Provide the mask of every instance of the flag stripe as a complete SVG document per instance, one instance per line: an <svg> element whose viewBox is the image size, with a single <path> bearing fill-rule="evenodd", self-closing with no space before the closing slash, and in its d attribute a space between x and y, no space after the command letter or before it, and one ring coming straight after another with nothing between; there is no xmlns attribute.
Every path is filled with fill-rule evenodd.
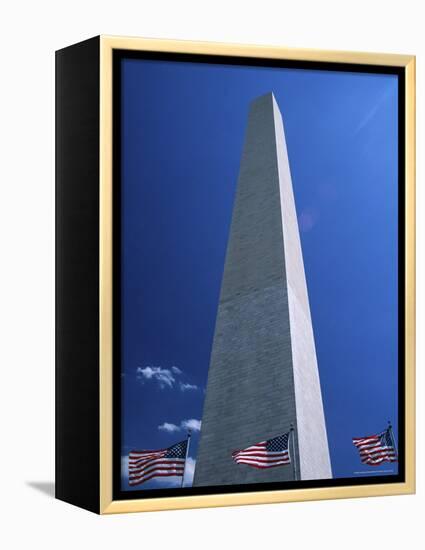
<svg viewBox="0 0 425 550"><path fill-rule="evenodd" d="M282 452L274 453L272 453L264 451L251 451L249 452L241 451L239 452L231 455L234 459L238 458L240 456L257 456L261 457L270 458L274 457L278 458L282 456ZM288 451L283 451L286 452Z"/></svg>
<svg viewBox="0 0 425 550"><path fill-rule="evenodd" d="M375 441L379 440L379 436L377 435L372 435L374 436L370 436L361 438L353 438L353 442L354 444L361 443L365 443L369 441Z"/></svg>
<svg viewBox="0 0 425 550"><path fill-rule="evenodd" d="M246 464L252 467L254 467L260 469L270 468L288 464L291 462L289 461L282 461L278 463L274 464L260 464L256 462L245 460L241 460L237 462L239 463L237 464Z"/></svg>
<svg viewBox="0 0 425 550"><path fill-rule="evenodd" d="M151 473L156 471L177 470L184 468L183 464L181 465L177 465L173 463L169 463L171 464L163 464L149 469L142 472L134 473L129 474L129 479L138 479L146 476L151 474Z"/></svg>
<svg viewBox="0 0 425 550"><path fill-rule="evenodd" d="M240 458L236 461L237 463L246 462L251 462L265 465L270 464L277 464L283 462L289 462L289 456L285 456L278 460L270 461L263 460L259 460L254 458L243 458L245 457Z"/></svg>
<svg viewBox="0 0 425 550"><path fill-rule="evenodd" d="M160 454L150 457L152 458L141 459L136 461L134 460L129 459L129 465L137 467L146 463L150 462L150 461L158 459L164 456L166 454L164 453L160 453Z"/></svg>
<svg viewBox="0 0 425 550"><path fill-rule="evenodd" d="M136 482L140 483L141 482L154 477L160 477L166 475L171 475L179 477L183 476L184 467L178 467L174 466L169 468L164 466L158 468L152 469L142 474L133 476L129 476L129 482Z"/></svg>
<svg viewBox="0 0 425 550"><path fill-rule="evenodd" d="M136 474L140 472L146 471L150 469L159 465L178 464L180 463L184 464L184 459L168 459L160 458L156 460L149 463L148 467L143 467L145 466L134 468L135 467L129 468L129 473L132 474Z"/></svg>
<svg viewBox="0 0 425 550"><path fill-rule="evenodd" d="M264 464L270 463L273 462L279 462L282 460L286 460L287 455L289 459L288 454L284 455L285 454L281 453L280 457L269 458L262 456L241 456L234 459L236 463L240 460L253 460L256 462L264 462Z"/></svg>
<svg viewBox="0 0 425 550"><path fill-rule="evenodd" d="M146 463L152 462L152 461L163 458L165 455L166 454L162 453L158 455L149 459L146 459L138 461L130 461L129 459L129 465L133 467L138 467L143 465Z"/></svg>
<svg viewBox="0 0 425 550"><path fill-rule="evenodd" d="M360 456L370 456L372 459L376 456L380 456L390 454L395 454L393 450L391 449L376 449L376 451L364 451L360 452Z"/></svg>
<svg viewBox="0 0 425 550"><path fill-rule="evenodd" d="M166 472L158 471L157 473L153 473L153 474L147 477L141 478L139 480L135 481L129 481L129 485L134 486L150 480L151 479L155 477L165 477L176 476L180 477L183 475L183 471L175 472Z"/></svg>
<svg viewBox="0 0 425 550"><path fill-rule="evenodd" d="M374 461L372 460L362 461L362 462L371 466L374 466L379 465L384 462L397 462L397 459L393 458L389 459L386 459L382 458L382 459Z"/></svg>
<svg viewBox="0 0 425 550"><path fill-rule="evenodd" d="M155 454L160 452L164 452L168 451L168 448L163 448L165 449L149 450L133 450L128 453L132 455L136 455Z"/></svg>

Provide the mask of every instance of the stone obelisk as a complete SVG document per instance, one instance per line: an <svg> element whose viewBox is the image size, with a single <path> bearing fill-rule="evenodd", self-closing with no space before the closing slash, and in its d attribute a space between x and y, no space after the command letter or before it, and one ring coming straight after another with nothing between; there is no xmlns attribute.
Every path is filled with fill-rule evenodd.
<svg viewBox="0 0 425 550"><path fill-rule="evenodd" d="M232 217L214 336L202 422L202 427L193 486L205 486L332 478L320 383L297 218L282 118L273 93L255 99L251 104ZM288 432L292 424L294 429L292 464L268 469L257 469L244 464L236 464L232 459L232 452ZM292 468L295 459L298 469Z"/></svg>

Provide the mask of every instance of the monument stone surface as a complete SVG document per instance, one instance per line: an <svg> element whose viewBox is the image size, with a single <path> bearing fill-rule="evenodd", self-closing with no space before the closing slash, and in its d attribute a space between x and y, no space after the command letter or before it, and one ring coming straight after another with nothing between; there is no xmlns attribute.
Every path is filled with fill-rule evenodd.
<svg viewBox="0 0 425 550"><path fill-rule="evenodd" d="M270 93L253 101L250 108L230 231L210 363L199 447L193 485L200 486L255 483L301 479L324 479L332 477L322 397L296 211L282 118L274 94ZM292 464L268 469L258 469L232 461L232 450L241 449L289 431L292 423L294 427L294 443L297 475Z"/></svg>

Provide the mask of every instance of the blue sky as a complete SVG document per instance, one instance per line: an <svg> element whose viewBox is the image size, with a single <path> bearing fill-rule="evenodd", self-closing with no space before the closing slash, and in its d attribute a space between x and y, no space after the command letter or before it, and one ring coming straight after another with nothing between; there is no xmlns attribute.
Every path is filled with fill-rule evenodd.
<svg viewBox="0 0 425 550"><path fill-rule="evenodd" d="M396 472L393 464L374 468L362 465L350 438L375 433L397 418L397 141L397 76L218 65L129 59L123 61L122 98L122 426L123 488L127 490L125 458L130 449L163 448L185 438L188 424L193 428L187 486L195 463L213 334L231 215L249 105L255 97L273 91L283 116L302 244L334 478ZM142 484L138 489L179 485L179 481L167 478Z"/></svg>

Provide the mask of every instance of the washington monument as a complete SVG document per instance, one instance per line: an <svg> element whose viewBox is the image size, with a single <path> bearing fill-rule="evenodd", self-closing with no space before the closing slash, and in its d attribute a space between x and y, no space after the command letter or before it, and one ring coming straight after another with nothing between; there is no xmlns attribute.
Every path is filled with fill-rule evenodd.
<svg viewBox="0 0 425 550"><path fill-rule="evenodd" d="M212 349L202 423L202 428L193 486L204 486L331 478L332 476L316 353L300 239L282 117L273 94L269 93L253 101L250 109L234 204ZM291 464L267 469L259 469L232 461L232 452L288 432L292 424L294 429Z"/></svg>

